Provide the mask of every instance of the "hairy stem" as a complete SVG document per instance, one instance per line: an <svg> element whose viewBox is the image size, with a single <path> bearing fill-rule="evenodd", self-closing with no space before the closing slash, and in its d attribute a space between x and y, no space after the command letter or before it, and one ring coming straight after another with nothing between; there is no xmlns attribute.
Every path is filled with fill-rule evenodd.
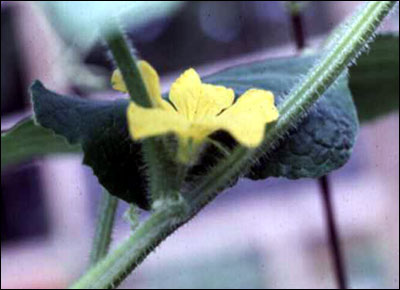
<svg viewBox="0 0 400 290"><path fill-rule="evenodd" d="M102 259L107 255L111 241L112 230L114 223L116 210L118 205L118 199L110 194L104 189L103 192L100 204L95 235L93 241L92 250L90 256L90 266L92 267L98 263Z"/></svg>
<svg viewBox="0 0 400 290"><path fill-rule="evenodd" d="M104 32L104 38L121 73L132 101L143 107L151 107L152 103L143 81L138 67L136 63L136 60L132 52L134 50L129 45L121 28L118 24L114 23L114 27L108 32Z"/></svg>
<svg viewBox="0 0 400 290"><path fill-rule="evenodd" d="M136 230L132 236L123 243L108 257L102 260L75 284L70 289L107 289L117 287L136 266L141 263L146 256L161 242L188 219L190 215L186 212L187 206L182 200L168 204L152 214L149 219L145 222Z"/></svg>
<svg viewBox="0 0 400 290"><path fill-rule="evenodd" d="M251 159L257 157L261 153L267 151L291 128L297 124L304 114L354 60L360 54L378 26L397 1L373 1L367 3L356 15L338 40L337 44L328 51L299 84L294 88L280 108L280 118L275 124L268 126L265 143L259 151L251 150L238 146L231 155L211 170L203 179L196 188L188 193L189 211L183 211L181 206L175 207L165 207L158 210L134 233L132 237L85 275L73 288L106 288L115 287L166 237L172 233L181 225L193 216L208 202L215 197L218 190L222 188L233 178L252 164Z"/></svg>
<svg viewBox="0 0 400 290"><path fill-rule="evenodd" d="M112 55L121 73L132 101L143 107L152 107L153 105L151 98L148 93L140 72L138 68L136 59L120 25L113 23L113 27L104 33L104 38L110 49ZM161 137L145 139L142 143L142 149L144 161L147 166L147 174L149 177L149 185L150 197L153 202L159 199L165 198L169 193L166 189L174 187L176 191L176 180L173 174L175 165L167 158L166 149L163 141Z"/></svg>

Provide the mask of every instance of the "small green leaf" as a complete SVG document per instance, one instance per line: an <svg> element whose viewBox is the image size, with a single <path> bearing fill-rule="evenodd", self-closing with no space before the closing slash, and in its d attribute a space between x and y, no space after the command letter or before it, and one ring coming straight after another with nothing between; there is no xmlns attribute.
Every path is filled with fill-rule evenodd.
<svg viewBox="0 0 400 290"><path fill-rule="evenodd" d="M35 125L33 119L27 119L17 124L16 126L5 132L2 132L1 137L1 167L2 169L9 165L25 161L34 157L64 153L75 153L80 152L80 146L71 146L66 142L65 138L55 135L52 131L39 126Z"/></svg>
<svg viewBox="0 0 400 290"><path fill-rule="evenodd" d="M376 40L370 45L370 51L359 58L356 65L350 68L350 89L353 95L361 122L371 121L379 117L392 112L398 111L399 107L399 39L398 34L384 34L377 36Z"/></svg>
<svg viewBox="0 0 400 290"><path fill-rule="evenodd" d="M41 83L37 82L31 87L36 118L41 125L67 138L71 144L81 143L85 154L84 163L92 167L100 182L109 192L129 202L138 204L142 207L147 207L145 187L146 179L142 170L144 165L140 153L141 147L139 143L132 142L128 132L125 113L129 100L105 101L86 100L59 95L49 91ZM280 176L290 178L315 177L323 175L343 165L350 156L358 126L357 118L353 102L345 78L341 78L334 88L330 89L297 127L293 129L290 135L283 139L275 151L264 157L253 167L249 177L255 179L271 176ZM238 95L253 87L267 89L273 91L279 105L298 79L316 61L314 57L271 60L237 67L205 78L206 82L225 85L234 89Z"/></svg>

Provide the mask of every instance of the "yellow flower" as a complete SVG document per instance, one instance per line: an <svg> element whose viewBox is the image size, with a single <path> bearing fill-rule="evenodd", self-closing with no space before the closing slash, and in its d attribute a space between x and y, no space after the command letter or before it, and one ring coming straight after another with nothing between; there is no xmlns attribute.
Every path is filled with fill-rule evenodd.
<svg viewBox="0 0 400 290"><path fill-rule="evenodd" d="M178 137L178 157L181 162L188 163L190 159L206 141L209 135L219 130L223 130L227 132L244 146L253 148L260 145L264 137L266 124L277 120L279 114L274 104L274 95L269 91L257 89L251 89L247 91L234 103L234 91L225 87L202 83L200 78L194 69L188 69L173 83L169 95L170 103L162 99L158 74L147 62L142 61L137 64L153 104L153 108L144 108L132 102L128 108L127 117L131 136L135 141L150 137L172 133ZM114 89L124 92L127 91L120 72L116 70L111 78Z"/></svg>

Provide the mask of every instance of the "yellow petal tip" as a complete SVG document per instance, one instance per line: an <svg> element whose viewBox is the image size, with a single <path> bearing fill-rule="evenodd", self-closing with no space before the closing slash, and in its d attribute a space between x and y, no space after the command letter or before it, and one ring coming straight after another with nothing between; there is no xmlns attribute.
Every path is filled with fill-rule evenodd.
<svg viewBox="0 0 400 290"><path fill-rule="evenodd" d="M113 73L111 79L111 84L113 88L114 89L121 92L126 93L127 91L127 89L121 73L119 69L116 69Z"/></svg>

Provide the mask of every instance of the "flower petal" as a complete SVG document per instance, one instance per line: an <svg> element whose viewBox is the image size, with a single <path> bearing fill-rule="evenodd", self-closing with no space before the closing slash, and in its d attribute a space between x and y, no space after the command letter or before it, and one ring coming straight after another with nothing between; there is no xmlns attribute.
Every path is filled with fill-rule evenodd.
<svg viewBox="0 0 400 290"><path fill-rule="evenodd" d="M140 71L148 93L153 103L153 107L159 107L169 111L176 111L171 104L162 98L161 91L160 82L159 77L157 72L148 62L144 61L139 61L138 66Z"/></svg>
<svg viewBox="0 0 400 290"><path fill-rule="evenodd" d="M138 67L140 72L147 91L151 99L153 107L162 107L162 100L160 82L158 74L156 71L148 62L144 61L139 61L138 63Z"/></svg>
<svg viewBox="0 0 400 290"><path fill-rule="evenodd" d="M208 116L216 116L224 110L232 105L235 95L233 90L222 86L218 86L209 84L202 84L202 94L198 97L200 97L198 104L196 115L196 120L202 119Z"/></svg>
<svg viewBox="0 0 400 290"><path fill-rule="evenodd" d="M234 92L232 89L228 89L222 86L217 86L209 84L202 84L199 76L194 69L189 69L182 74L171 87L170 95L170 99L174 104L178 111L192 121L199 121L209 116L215 116L228 107L232 105L234 98Z"/></svg>
<svg viewBox="0 0 400 290"><path fill-rule="evenodd" d="M151 99L153 107L159 107L163 108L167 110L174 110L170 103L169 103L162 98L159 77L155 69L147 62L142 60L138 62L138 68L140 72L147 91ZM119 69L114 71L112 77L111 82L114 89L122 92L127 93L127 89L121 73Z"/></svg>
<svg viewBox="0 0 400 290"><path fill-rule="evenodd" d="M158 108L144 108L135 104L132 101L128 108L127 115L129 131L134 140L138 140L159 135L163 135L169 133L175 133L178 135L185 135L191 124L182 116L178 114L175 110L171 111Z"/></svg>
<svg viewBox="0 0 400 290"><path fill-rule="evenodd" d="M252 89L245 92L237 101L233 106L229 108L216 118L214 126L227 131L229 133L240 143L248 147L256 147L260 145L264 137L265 129L265 125L278 119L279 113L274 104L274 96L271 92L257 89Z"/></svg>
<svg viewBox="0 0 400 290"><path fill-rule="evenodd" d="M127 89L121 73L119 69L116 69L113 73L111 78L111 82L113 89L125 93L127 93Z"/></svg>
<svg viewBox="0 0 400 290"><path fill-rule="evenodd" d="M212 133L214 129L213 127L194 124L189 121L182 115L175 111L169 111L159 108L144 108L135 104L134 101L130 103L127 113L128 125L131 137L135 140L139 140L151 137L172 133L176 135L178 140L177 155L177 159L182 163L187 164L196 159L200 147L203 143L206 137Z"/></svg>
<svg viewBox="0 0 400 290"><path fill-rule="evenodd" d="M200 78L196 71L193 69L188 69L172 84L169 96L169 98L174 105L177 109L179 113L186 117L188 120L192 121L194 118L197 106L199 96L201 93L201 86L202 86Z"/></svg>
<svg viewBox="0 0 400 290"><path fill-rule="evenodd" d="M155 70L148 62L144 61L139 61L137 65L140 72L148 93L157 105L159 99L161 99L161 92L159 80L159 76ZM112 86L114 89L122 92L127 93L128 91L121 72L118 68L113 73L111 80Z"/></svg>

